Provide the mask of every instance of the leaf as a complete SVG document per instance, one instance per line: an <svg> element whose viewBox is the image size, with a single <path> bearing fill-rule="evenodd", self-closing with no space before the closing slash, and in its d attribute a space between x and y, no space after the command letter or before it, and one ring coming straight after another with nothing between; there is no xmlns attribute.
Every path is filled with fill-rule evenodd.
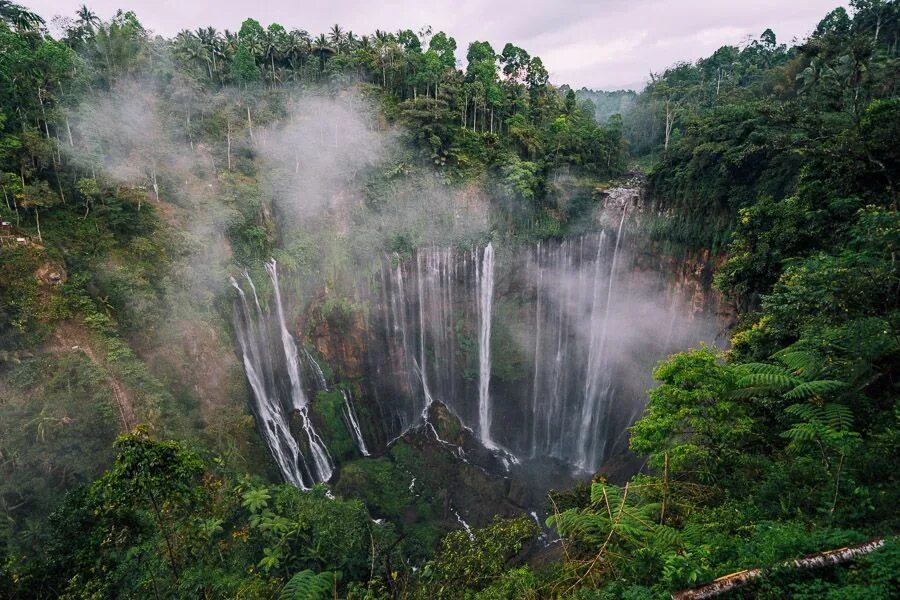
<svg viewBox="0 0 900 600"><path fill-rule="evenodd" d="M837 380L819 380L802 383L783 395L786 399L795 400L801 400L813 397L820 397L847 387L845 383Z"/></svg>
<svg viewBox="0 0 900 600"><path fill-rule="evenodd" d="M279 600L326 600L332 597L332 591L337 578L335 573L329 572L315 573L310 570L304 570L294 575L282 589L279 595Z"/></svg>
<svg viewBox="0 0 900 600"><path fill-rule="evenodd" d="M741 388L753 387L758 388L769 388L774 391L796 386L802 383L803 381L787 373L783 369L776 372L760 372L747 375L738 380L737 385Z"/></svg>

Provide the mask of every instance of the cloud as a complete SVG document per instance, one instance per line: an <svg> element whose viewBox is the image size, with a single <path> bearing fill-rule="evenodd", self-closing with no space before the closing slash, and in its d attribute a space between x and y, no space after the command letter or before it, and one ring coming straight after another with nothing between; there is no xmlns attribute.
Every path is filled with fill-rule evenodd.
<svg viewBox="0 0 900 600"><path fill-rule="evenodd" d="M623 56L633 52L645 43L649 35L648 31L641 31L627 36L605 41L577 41L551 50L543 55L542 59L549 64L564 65L556 73L578 73L590 68L600 65L613 64Z"/></svg>

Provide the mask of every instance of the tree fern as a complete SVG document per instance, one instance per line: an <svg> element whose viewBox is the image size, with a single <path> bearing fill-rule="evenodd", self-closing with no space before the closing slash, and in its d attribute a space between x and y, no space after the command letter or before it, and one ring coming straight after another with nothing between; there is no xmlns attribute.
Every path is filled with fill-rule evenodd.
<svg viewBox="0 0 900 600"><path fill-rule="evenodd" d="M310 570L304 570L294 575L282 589L279 595L279 600L326 600L333 597L333 590L336 578L334 573L328 572L316 573Z"/></svg>
<svg viewBox="0 0 900 600"><path fill-rule="evenodd" d="M792 400L804 400L816 397L822 397L847 387L846 383L835 380L816 380L802 383L785 393L784 398Z"/></svg>
<svg viewBox="0 0 900 600"><path fill-rule="evenodd" d="M768 393L780 394L785 398L791 400L801 400L822 398L846 388L847 384L839 380L829 379L809 380L823 371L815 362L822 360L816 353L797 350L786 352L779 352L774 356L787 366L782 366L763 363L750 363L739 366L745 374L737 380L737 389L734 394L737 397L745 398Z"/></svg>
<svg viewBox="0 0 900 600"><path fill-rule="evenodd" d="M790 370L800 376L808 378L815 378L822 372L822 356L817 352L801 349L791 346L776 353L774 357L785 365Z"/></svg>
<svg viewBox="0 0 900 600"><path fill-rule="evenodd" d="M843 452L855 445L860 435L852 430L853 414L850 408L843 405L831 403L820 406L808 403L792 405L786 409L786 413L799 419L791 428L781 435L790 440L789 448L798 451L807 446L821 447Z"/></svg>
<svg viewBox="0 0 900 600"><path fill-rule="evenodd" d="M600 546L607 543L621 544L626 543L637 546L646 546L653 540L658 527L656 523L660 509L660 503L639 503L627 498L625 489L602 483L593 483L591 490L592 505L583 509L572 509L548 518L548 524L556 527L560 535L589 546Z"/></svg>

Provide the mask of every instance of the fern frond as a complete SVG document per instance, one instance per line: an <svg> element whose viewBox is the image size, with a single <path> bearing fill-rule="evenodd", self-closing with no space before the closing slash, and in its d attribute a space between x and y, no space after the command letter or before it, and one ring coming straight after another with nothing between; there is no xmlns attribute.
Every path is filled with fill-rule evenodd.
<svg viewBox="0 0 900 600"><path fill-rule="evenodd" d="M768 388L771 390L780 390L796 386L802 383L802 380L782 370L781 372L752 373L745 376L738 380L737 384L739 388L755 387L758 388Z"/></svg>
<svg viewBox="0 0 900 600"><path fill-rule="evenodd" d="M819 380L802 383L783 395L786 399L795 400L801 400L813 397L820 397L842 389L847 386L844 382L836 380Z"/></svg>
<svg viewBox="0 0 900 600"><path fill-rule="evenodd" d="M327 600L331 598L335 580L335 574L331 572L316 573L310 570L304 570L294 575L282 589L279 595L279 600Z"/></svg>
<svg viewBox="0 0 900 600"><path fill-rule="evenodd" d="M853 419L853 414L851 409L845 405L833 403L829 403L822 407L822 411L824 419L831 428L838 431L848 431L852 429Z"/></svg>
<svg viewBox="0 0 900 600"><path fill-rule="evenodd" d="M796 374L808 377L816 377L821 370L822 357L817 353L811 351L801 350L797 350L792 346L776 353L774 357L784 364L789 369Z"/></svg>

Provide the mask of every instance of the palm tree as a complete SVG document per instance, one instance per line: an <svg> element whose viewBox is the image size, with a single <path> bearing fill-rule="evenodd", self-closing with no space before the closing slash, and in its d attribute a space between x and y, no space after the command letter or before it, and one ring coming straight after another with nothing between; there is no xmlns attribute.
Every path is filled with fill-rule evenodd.
<svg viewBox="0 0 900 600"><path fill-rule="evenodd" d="M89 31L93 32L94 28L100 25L101 22L98 16L85 5L82 5L76 13L77 18L75 23L79 26Z"/></svg>
<svg viewBox="0 0 900 600"><path fill-rule="evenodd" d="M359 39L355 35L351 30L346 33L345 38L345 43L348 50L353 51L357 47Z"/></svg>
<svg viewBox="0 0 900 600"><path fill-rule="evenodd" d="M263 43L264 49L264 53L266 60L270 64L272 81L273 88L276 87L278 80L275 63L277 58L279 61L284 54L287 46L287 40L274 31L270 30L265 33Z"/></svg>
<svg viewBox="0 0 900 600"><path fill-rule="evenodd" d="M192 32L187 30L183 30L175 36L173 44L173 50L176 57L183 62L189 65L200 64L205 64L209 70L209 62L207 53L199 37Z"/></svg>
<svg viewBox="0 0 900 600"><path fill-rule="evenodd" d="M333 46L335 48L339 51L342 49L344 38L343 30L341 28L338 24L334 24L330 30L328 37L329 40Z"/></svg>
<svg viewBox="0 0 900 600"><path fill-rule="evenodd" d="M304 30L300 30L294 29L288 33L284 50L292 69L296 75L298 68L302 70L304 56L308 54L310 39L309 34Z"/></svg>
<svg viewBox="0 0 900 600"><path fill-rule="evenodd" d="M239 39L237 34L227 29L225 29L223 33L223 41L225 49L227 49L230 54L232 54L236 51Z"/></svg>
<svg viewBox="0 0 900 600"><path fill-rule="evenodd" d="M196 32L196 37L204 51L204 57L207 62L209 67L211 62L211 67L209 70L210 80L218 76L218 64L217 57L224 57L222 42L220 35L213 26L206 28L199 28Z"/></svg>
<svg viewBox="0 0 900 600"><path fill-rule="evenodd" d="M14 3L9 0L0 0L0 22L14 29L25 31L37 31L45 24L44 20L37 14L29 11L24 7Z"/></svg>
<svg viewBox="0 0 900 600"><path fill-rule="evenodd" d="M321 34L313 41L312 48L313 53L319 57L320 63L320 72L324 72L326 62L327 58L334 54L335 50L331 46L328 40L324 34Z"/></svg>

